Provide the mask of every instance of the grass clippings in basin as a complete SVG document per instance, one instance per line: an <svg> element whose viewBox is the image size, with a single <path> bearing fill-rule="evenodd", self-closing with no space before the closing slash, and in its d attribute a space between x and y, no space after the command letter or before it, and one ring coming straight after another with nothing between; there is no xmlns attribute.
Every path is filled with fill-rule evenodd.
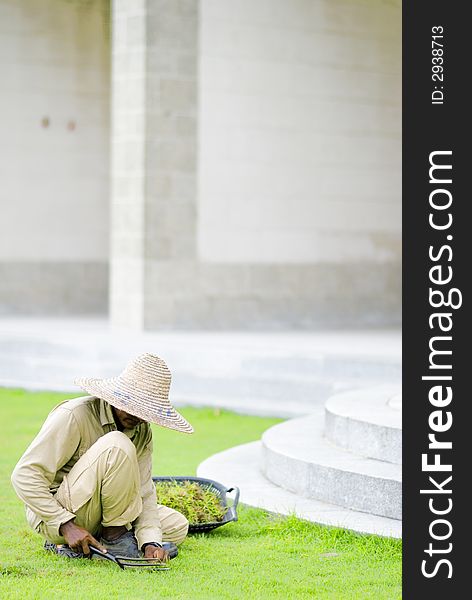
<svg viewBox="0 0 472 600"><path fill-rule="evenodd" d="M181 512L188 520L192 524L199 524L217 522L222 521L225 514L226 510L220 503L218 496L209 489L202 486L195 482L186 481L182 482L162 481L156 483L156 488L158 503Z"/></svg>

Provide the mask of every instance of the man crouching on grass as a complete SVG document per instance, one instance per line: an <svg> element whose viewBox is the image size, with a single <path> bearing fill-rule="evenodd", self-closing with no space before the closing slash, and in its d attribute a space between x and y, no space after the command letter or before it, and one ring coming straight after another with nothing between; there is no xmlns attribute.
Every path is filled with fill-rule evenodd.
<svg viewBox="0 0 472 600"><path fill-rule="evenodd" d="M107 379L79 379L74 382L91 394L63 402L51 411L40 431L17 464L11 478L15 491L26 506L26 517L29 525L46 539L45 548L71 558L89 556L91 544L104 552L108 550L115 555L136 558L140 557L167 560L177 554L177 545L185 539L188 531L188 521L181 513L157 504L155 487L152 478L152 435L150 422L186 433L193 433L193 427L171 406L168 396L172 377L166 364L159 356L144 354L131 361L119 377Z"/></svg>

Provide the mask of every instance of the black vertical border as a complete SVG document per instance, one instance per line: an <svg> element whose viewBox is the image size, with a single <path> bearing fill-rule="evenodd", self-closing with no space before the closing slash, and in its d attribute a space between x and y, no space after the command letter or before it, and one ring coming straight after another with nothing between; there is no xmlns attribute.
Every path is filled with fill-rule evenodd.
<svg viewBox="0 0 472 600"><path fill-rule="evenodd" d="M472 371L472 333L469 299L472 257L469 241L472 241L472 203L471 184L472 170L471 101L469 97L472 53L470 49L472 23L467 17L468 3L431 0L404 0L403 5L403 474L403 514L404 530L403 597L409 599L462 598L471 595L468 575L472 576L472 485L470 460L472 456L471 387L468 376ZM434 231L428 224L429 195L433 187L429 182L429 154L436 150L452 150L452 185L447 187L453 195L451 235L453 279L452 286L460 289L463 295L463 306L453 311L452 346L453 400L449 408L453 416L453 426L441 439L452 439L453 449L442 455L452 460L452 512L447 516L453 527L451 538L441 543L430 539L429 525L436 517L428 509L428 497L420 494L419 489L428 488L428 474L421 471L421 454L427 452L429 427L428 416L434 408L429 404L428 393L431 383L420 378L427 373L429 358L428 342L433 333L428 324L431 309L428 302L430 261L428 255L429 245L439 247L447 242L445 232ZM435 25L444 27L444 105L433 105L430 100L434 84L432 80L432 29ZM421 572L422 561L428 558L430 567L443 556L452 562L452 578L448 578L448 568L441 567L436 576L428 579ZM424 552L431 542L439 549L452 542L452 551L432 559Z"/></svg>

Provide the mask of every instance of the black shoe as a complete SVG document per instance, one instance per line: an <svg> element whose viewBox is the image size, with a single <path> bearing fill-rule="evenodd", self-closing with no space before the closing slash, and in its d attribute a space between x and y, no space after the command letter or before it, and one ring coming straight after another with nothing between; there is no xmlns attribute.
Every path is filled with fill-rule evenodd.
<svg viewBox="0 0 472 600"><path fill-rule="evenodd" d="M100 543L117 556L125 556L131 558L139 558L141 554L138 549L137 541L132 531L128 531L114 541L108 541L101 537ZM45 550L53 552L58 555L69 558L83 558L86 556L81 552L74 551L66 544L57 545L49 541L45 541L44 546ZM175 558L178 554L178 546L172 542L162 542L163 549L167 551L170 559Z"/></svg>
<svg viewBox="0 0 472 600"><path fill-rule="evenodd" d="M69 558L83 558L86 556L81 552L77 552L71 549L67 544L63 544L57 545L49 541L45 541L44 546L45 550L53 552L58 555Z"/></svg>
<svg viewBox="0 0 472 600"><path fill-rule="evenodd" d="M138 544L132 529L124 533L114 540L110 541L102 537L99 539L101 545L106 547L114 556L132 558L140 558L141 554L138 548Z"/></svg>
<svg viewBox="0 0 472 600"><path fill-rule="evenodd" d="M167 551L169 556L169 560L175 558L178 554L178 548L176 544L172 542L162 542L162 545L163 549Z"/></svg>

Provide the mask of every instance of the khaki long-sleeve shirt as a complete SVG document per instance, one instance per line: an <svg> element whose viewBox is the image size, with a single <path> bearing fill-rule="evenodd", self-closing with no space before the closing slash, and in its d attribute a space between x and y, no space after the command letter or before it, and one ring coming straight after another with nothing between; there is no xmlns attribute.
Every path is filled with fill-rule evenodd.
<svg viewBox="0 0 472 600"><path fill-rule="evenodd" d="M103 435L117 429L110 405L101 399L91 396L84 396L61 403L52 410L38 434L20 459L13 472L11 480L17 494L26 506L27 519L30 526L37 530L42 520L59 534L59 527L76 516L64 508L55 498L55 494L63 479L82 455ZM131 440L136 448L140 477L143 508L139 517L132 523L139 547L148 542L162 542L162 533L157 504L155 487L152 481L152 433L149 423L143 423L132 429L123 431Z"/></svg>

